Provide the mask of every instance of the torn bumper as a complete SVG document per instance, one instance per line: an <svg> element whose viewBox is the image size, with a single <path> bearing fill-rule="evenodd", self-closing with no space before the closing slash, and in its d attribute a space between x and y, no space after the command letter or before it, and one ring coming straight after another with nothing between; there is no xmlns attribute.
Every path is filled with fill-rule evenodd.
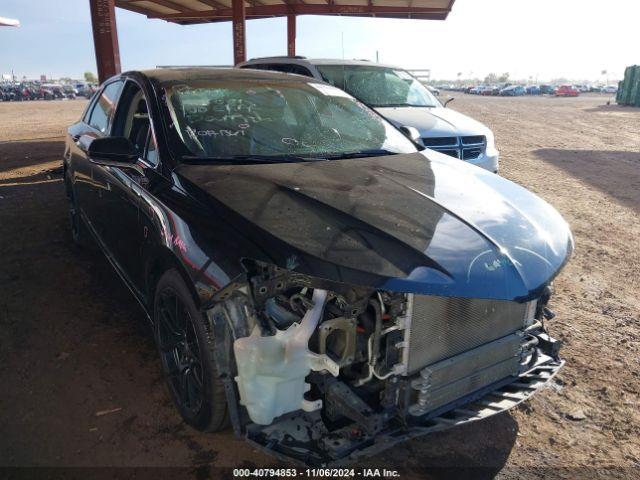
<svg viewBox="0 0 640 480"><path fill-rule="evenodd" d="M284 424L265 429L253 429L249 427L246 432L246 439L255 446L282 460L309 466L327 466L348 464L366 457L370 457L407 440L487 418L506 411L527 400L547 385L565 364L564 360L554 359L541 353L533 367L515 377L511 376L474 392L433 411L417 419L406 421L396 418L389 420L387 427L373 436L365 435L360 432L332 432L320 438L306 442L278 433ZM303 429L312 432L317 422L310 413L292 415L280 420L287 425L283 428L290 431ZM311 443L315 448L309 448Z"/></svg>
<svg viewBox="0 0 640 480"><path fill-rule="evenodd" d="M504 382L500 382L444 408L441 413L431 414L423 426L412 426L404 432L400 431L390 432L378 436L373 444L359 451L355 451L341 461L354 461L360 458L374 455L396 444L413 438L448 429L452 427L485 419L509 410L527 400L540 390L544 388L565 364L564 360L556 361L551 359L546 362L542 362L520 376L516 380L510 379Z"/></svg>

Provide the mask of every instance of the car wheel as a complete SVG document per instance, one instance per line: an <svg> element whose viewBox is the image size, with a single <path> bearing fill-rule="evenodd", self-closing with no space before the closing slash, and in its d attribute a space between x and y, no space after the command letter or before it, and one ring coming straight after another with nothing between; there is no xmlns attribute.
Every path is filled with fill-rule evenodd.
<svg viewBox="0 0 640 480"><path fill-rule="evenodd" d="M213 349L205 329L205 321L181 275L173 268L163 274L156 287L154 301L154 335L161 359L162 367L173 401L185 422L198 430L209 431L217 431L226 427L229 421L228 410L224 386L217 373L213 358Z"/></svg>

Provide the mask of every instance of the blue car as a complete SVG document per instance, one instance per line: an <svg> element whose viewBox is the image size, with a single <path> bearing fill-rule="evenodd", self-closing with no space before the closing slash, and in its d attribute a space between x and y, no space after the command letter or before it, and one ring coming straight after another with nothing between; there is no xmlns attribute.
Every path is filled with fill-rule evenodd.
<svg viewBox="0 0 640 480"><path fill-rule="evenodd" d="M517 85L512 85L501 90L500 93L501 96L522 96L526 94L524 87Z"/></svg>
<svg viewBox="0 0 640 480"><path fill-rule="evenodd" d="M539 95L541 94L541 90L539 86L535 85L531 85L526 87L526 94L531 95Z"/></svg>

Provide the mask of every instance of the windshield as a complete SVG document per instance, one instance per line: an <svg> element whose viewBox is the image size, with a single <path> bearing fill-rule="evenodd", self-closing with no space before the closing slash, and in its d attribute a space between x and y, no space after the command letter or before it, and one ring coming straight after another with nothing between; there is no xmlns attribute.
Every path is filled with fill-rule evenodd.
<svg viewBox="0 0 640 480"><path fill-rule="evenodd" d="M182 159L230 159L244 157L244 161L294 161L353 156L369 156L396 153L411 153L417 150L414 144L378 115L342 91L326 84L285 80L235 80L202 81L201 80L165 86L167 105L172 122L170 130L175 132L188 152Z"/></svg>
<svg viewBox="0 0 640 480"><path fill-rule="evenodd" d="M387 67L360 65L316 65L325 81L349 93L364 103L372 107L412 106L417 107L435 107L440 106L439 102L425 86L406 71Z"/></svg>

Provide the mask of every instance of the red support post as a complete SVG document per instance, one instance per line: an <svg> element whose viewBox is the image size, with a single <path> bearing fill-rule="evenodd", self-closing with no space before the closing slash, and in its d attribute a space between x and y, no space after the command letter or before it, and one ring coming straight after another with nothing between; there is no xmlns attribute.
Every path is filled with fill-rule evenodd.
<svg viewBox="0 0 640 480"><path fill-rule="evenodd" d="M115 12L115 0L90 0L90 5L94 43L99 82L102 82L108 78L121 72L119 49Z"/></svg>
<svg viewBox="0 0 640 480"><path fill-rule="evenodd" d="M296 56L296 14L289 14L287 17L287 36L288 34L287 52L288 56Z"/></svg>
<svg viewBox="0 0 640 480"><path fill-rule="evenodd" d="M236 65L242 62L246 61L246 16L244 0L232 0L232 20L233 38L234 64Z"/></svg>

